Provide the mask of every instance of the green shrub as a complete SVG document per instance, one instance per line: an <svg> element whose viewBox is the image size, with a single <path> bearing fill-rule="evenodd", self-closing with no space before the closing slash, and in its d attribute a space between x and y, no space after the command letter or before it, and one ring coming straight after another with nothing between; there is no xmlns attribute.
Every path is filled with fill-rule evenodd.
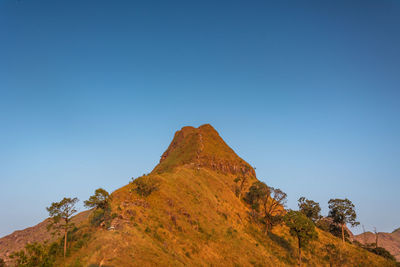
<svg viewBox="0 0 400 267"><path fill-rule="evenodd" d="M13 253L9 256L16 262L16 266L23 267L49 267L54 266L55 259L55 255L51 254L48 246L44 244L34 243L30 244L28 243L25 247L25 249Z"/></svg>
<svg viewBox="0 0 400 267"><path fill-rule="evenodd" d="M390 260L395 261L396 261L395 257L388 251L385 248L381 247L375 247L375 244L374 243L365 245L360 244L360 248L361 247L375 254L383 257Z"/></svg>
<svg viewBox="0 0 400 267"><path fill-rule="evenodd" d="M159 190L160 181L157 179L153 177L149 176L143 176L132 181L133 186L134 186L133 190L137 192L140 196L145 197L149 196L152 192Z"/></svg>

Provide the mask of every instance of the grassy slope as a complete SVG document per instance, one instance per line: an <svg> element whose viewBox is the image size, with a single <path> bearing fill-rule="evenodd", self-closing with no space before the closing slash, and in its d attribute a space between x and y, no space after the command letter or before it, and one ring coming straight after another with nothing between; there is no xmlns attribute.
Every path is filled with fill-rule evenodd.
<svg viewBox="0 0 400 267"><path fill-rule="evenodd" d="M288 266L296 264L296 243L284 226L276 227L270 235L265 235L260 227L249 223L247 217L247 207L233 193L235 176L215 172L205 168L198 169L181 166L172 171L159 174L153 173L149 175L161 180L161 189L144 199L129 191L130 184L113 193L112 210L120 216L111 223L116 227L115 231L96 229L88 243L69 257L67 263L73 266L95 264L105 266L223 266ZM330 242L341 248L340 240L325 232L318 231L320 238L304 251L304 261L306 266L330 266L325 258L324 246ZM390 262L349 244L343 244L343 256L348 261L341 266L392 266Z"/></svg>

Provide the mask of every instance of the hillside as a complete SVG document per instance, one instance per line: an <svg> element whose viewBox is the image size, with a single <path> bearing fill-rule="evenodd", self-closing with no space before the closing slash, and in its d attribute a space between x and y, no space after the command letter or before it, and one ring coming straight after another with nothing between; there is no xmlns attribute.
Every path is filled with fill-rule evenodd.
<svg viewBox="0 0 400 267"><path fill-rule="evenodd" d="M112 219L108 228L90 226L88 220L83 222L73 235L70 246L70 254L67 258L67 266L257 266L292 266L297 264L297 247L296 240L290 236L287 227L283 225L278 226L266 235L262 226L249 219L249 206L235 194L235 180L238 176L247 177L246 190L257 179L253 168L236 154L222 139L212 126L204 125L198 128L186 127L176 133L171 144L161 158L160 162L150 174L137 178L138 181L155 181L160 187L148 196L143 196L134 191L131 183L112 193L111 207ZM353 245L346 243L328 233L317 229L319 238L303 251L303 261L305 266L329 266L330 264L344 266L394 266L394 263ZM58 258L58 265L62 265L62 258Z"/></svg>
<svg viewBox="0 0 400 267"><path fill-rule="evenodd" d="M382 247L389 251L396 259L398 261L400 261L400 229L397 229L391 233L387 233L381 232L378 233L378 246ZM368 232L354 236L354 239L363 244L366 244L375 243L376 237L375 233L369 232Z"/></svg>
<svg viewBox="0 0 400 267"><path fill-rule="evenodd" d="M36 242L54 241L59 237L55 236L52 236L50 232L47 229L49 222L48 218L42 222L34 226L27 228L23 230L18 230L4 237L0 238L0 258L4 259L8 259L8 256L13 252L23 249L26 244ZM88 219L89 211L84 211L75 216L72 220L73 223L80 225Z"/></svg>

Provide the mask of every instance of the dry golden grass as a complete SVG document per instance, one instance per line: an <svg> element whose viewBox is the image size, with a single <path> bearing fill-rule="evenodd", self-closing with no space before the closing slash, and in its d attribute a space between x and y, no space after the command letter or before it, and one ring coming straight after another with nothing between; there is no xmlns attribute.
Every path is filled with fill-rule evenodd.
<svg viewBox="0 0 400 267"><path fill-rule="evenodd" d="M144 199L131 190L132 184L113 192L112 210L119 215L112 223L116 230L112 231L96 229L89 243L70 257L67 262L72 266L78 262L85 266L92 264L107 266L265 266L292 266L296 264L296 241L290 236L285 226L278 226L267 236L260 226L250 223L247 215L248 207L234 195L234 175L218 173L205 168L199 170L183 166L161 174L149 174L162 182L159 190ZM338 238L319 230L319 240L314 242L304 252L303 260L306 266L330 266L326 257L325 244L333 244L341 250L342 266L392 266L391 262L349 244L342 244Z"/></svg>

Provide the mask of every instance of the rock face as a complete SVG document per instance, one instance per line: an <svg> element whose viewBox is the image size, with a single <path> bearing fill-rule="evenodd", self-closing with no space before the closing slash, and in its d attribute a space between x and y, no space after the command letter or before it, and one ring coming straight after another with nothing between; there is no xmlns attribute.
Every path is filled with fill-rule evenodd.
<svg viewBox="0 0 400 267"><path fill-rule="evenodd" d="M187 165L197 168L206 168L223 173L223 174L246 175L255 177L255 172L253 168L236 154L224 141L213 127L208 123L197 128L191 127L184 127L179 131L177 131L171 143L168 148L161 157L160 163L156 166L153 172L157 173L161 173L165 171L170 171L178 166Z"/></svg>
<svg viewBox="0 0 400 267"><path fill-rule="evenodd" d="M385 248L387 250L395 257L397 261L400 261L400 228L391 233L387 233L381 232L378 233L378 246L381 247ZM367 232L362 234L354 236L354 240L355 240L363 244L368 244L375 243L376 241L376 235L371 232Z"/></svg>

